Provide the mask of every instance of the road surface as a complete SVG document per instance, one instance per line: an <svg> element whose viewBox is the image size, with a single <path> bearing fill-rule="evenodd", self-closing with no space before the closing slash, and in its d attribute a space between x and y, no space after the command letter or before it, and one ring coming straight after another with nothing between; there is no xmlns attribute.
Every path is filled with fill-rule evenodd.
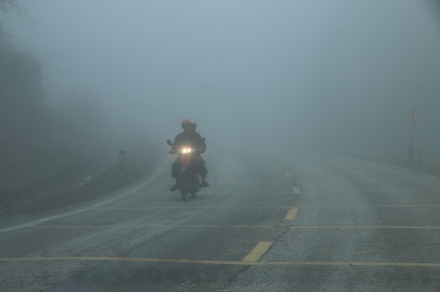
<svg viewBox="0 0 440 292"><path fill-rule="evenodd" d="M375 162L316 153L291 154L287 151L269 154L256 151L231 153L221 149L212 149L206 156L211 186L203 190L194 201L183 202L178 193L169 193L171 160L164 157L153 174L140 183L95 201L45 213L23 214L2 220L0 228L0 291L260 291L440 291L440 177L434 176Z"/></svg>

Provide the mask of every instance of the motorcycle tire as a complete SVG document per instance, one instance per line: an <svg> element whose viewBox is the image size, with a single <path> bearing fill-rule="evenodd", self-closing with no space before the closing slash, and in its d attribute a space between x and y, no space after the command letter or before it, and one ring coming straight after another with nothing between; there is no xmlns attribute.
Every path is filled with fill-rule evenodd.
<svg viewBox="0 0 440 292"><path fill-rule="evenodd" d="M183 201L187 201L188 197L188 187L187 183L183 182L185 181L181 179L180 189Z"/></svg>

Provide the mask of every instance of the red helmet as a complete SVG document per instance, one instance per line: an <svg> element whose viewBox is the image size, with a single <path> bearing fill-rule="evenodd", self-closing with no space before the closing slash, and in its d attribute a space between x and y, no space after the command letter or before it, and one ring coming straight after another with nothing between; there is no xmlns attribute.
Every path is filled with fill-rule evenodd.
<svg viewBox="0 0 440 292"><path fill-rule="evenodd" d="M183 120L181 124L181 128L182 127L185 125L189 125L187 124L193 125L194 124L193 121L187 118L188 119Z"/></svg>

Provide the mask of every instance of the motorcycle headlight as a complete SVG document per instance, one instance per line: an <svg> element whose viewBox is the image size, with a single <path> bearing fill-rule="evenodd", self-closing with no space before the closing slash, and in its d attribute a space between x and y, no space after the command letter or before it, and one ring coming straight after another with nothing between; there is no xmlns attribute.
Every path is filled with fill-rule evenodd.
<svg viewBox="0 0 440 292"><path fill-rule="evenodd" d="M181 153L185 154L193 152L192 151L192 149L190 148L182 148L181 151Z"/></svg>

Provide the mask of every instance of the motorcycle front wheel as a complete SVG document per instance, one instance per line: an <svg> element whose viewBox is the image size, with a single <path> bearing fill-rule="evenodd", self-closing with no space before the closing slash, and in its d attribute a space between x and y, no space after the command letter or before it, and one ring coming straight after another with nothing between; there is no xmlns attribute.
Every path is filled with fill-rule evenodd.
<svg viewBox="0 0 440 292"><path fill-rule="evenodd" d="M182 175L180 179L180 189L183 201L187 201L188 197L188 193L189 189L188 183L185 175Z"/></svg>

